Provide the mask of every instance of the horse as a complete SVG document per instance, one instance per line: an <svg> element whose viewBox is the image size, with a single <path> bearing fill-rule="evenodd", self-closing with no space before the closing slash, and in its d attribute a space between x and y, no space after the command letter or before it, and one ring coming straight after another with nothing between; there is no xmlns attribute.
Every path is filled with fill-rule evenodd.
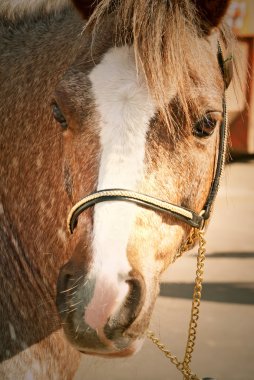
<svg viewBox="0 0 254 380"><path fill-rule="evenodd" d="M0 379L73 379L82 353L112 358L132 355L141 348L149 323L158 292L161 273L173 262L195 227L203 228L204 219L201 215L214 179L224 113L224 90L231 78L225 81L218 58L218 40L223 51L229 49L232 40L222 21L230 1L154 0L97 1L3 0L0 5L0 76L1 80L0 127L0 220L0 339Z"/></svg>

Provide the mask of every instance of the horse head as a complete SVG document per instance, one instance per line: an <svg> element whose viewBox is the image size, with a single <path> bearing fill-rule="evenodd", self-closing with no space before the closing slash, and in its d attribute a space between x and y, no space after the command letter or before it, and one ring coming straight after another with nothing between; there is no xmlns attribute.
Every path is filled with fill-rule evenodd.
<svg viewBox="0 0 254 380"><path fill-rule="evenodd" d="M56 86L52 107L56 121L55 127L61 130L64 150L65 186L69 199L70 207L89 194L105 189L126 189L148 195L194 211L198 214L204 206L214 176L221 122L223 122L223 97L225 86L218 61L218 41L221 32L218 28L229 2L189 1L160 1L153 7L151 2L129 0L115 5L110 1L100 1L95 11L91 2L73 1L86 19L89 14L90 19L84 33L86 41L80 54ZM91 207L80 215L74 233L68 237L67 250L70 260L61 268L57 289L57 306L63 322L63 327L68 340L82 352L110 356L122 356L132 354L140 347L147 328L158 292L160 275L174 259L189 235L191 227L174 216L132 203L108 200Z"/></svg>

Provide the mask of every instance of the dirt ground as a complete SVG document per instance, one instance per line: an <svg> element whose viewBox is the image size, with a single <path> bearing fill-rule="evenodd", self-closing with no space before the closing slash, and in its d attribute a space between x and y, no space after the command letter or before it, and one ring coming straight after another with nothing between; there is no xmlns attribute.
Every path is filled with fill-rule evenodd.
<svg viewBox="0 0 254 380"><path fill-rule="evenodd" d="M254 380L254 374L254 221L254 162L247 163L235 163L227 166L222 185L217 200L214 214L206 236L207 242L207 257L205 269L205 280L196 347L193 357L192 370L201 377L212 377L218 380ZM181 358L184 352L190 311L196 258L192 251L176 262L164 275L162 279L161 292L152 318L151 327L166 345ZM181 375L150 341L146 341L141 351L132 358L111 360L84 356L76 376L74 380L174 380L183 379Z"/></svg>

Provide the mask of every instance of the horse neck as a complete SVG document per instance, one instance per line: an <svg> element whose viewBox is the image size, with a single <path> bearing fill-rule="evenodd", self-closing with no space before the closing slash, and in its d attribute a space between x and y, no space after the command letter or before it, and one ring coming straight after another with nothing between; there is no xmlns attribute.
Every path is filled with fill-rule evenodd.
<svg viewBox="0 0 254 380"><path fill-rule="evenodd" d="M5 288L5 293L1 292L0 315L3 312L5 322L12 315L14 319L14 311L19 310L17 320L26 320L26 327L23 331L27 331L27 311L38 303L38 297L43 300L41 309L33 315L33 325L47 302L49 307L53 308L54 286L59 268L65 262L65 220L68 203L63 184L62 166L63 156L60 130L56 130L52 122L50 100L56 83L74 59L81 42L79 37L82 29L82 21L75 12L66 10L56 16L50 15L43 19L31 18L12 24L2 20L0 28L0 74L1 92L0 117L0 145L1 149L0 166L0 286ZM8 330L8 325L0 327L1 331ZM23 330L19 324L16 330ZM21 318L21 305L24 310ZM34 338L38 340L42 336Z"/></svg>

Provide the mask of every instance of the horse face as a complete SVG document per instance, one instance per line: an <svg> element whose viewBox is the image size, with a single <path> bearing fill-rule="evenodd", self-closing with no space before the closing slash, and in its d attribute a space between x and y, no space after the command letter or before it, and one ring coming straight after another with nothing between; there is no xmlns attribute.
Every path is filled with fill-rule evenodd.
<svg viewBox="0 0 254 380"><path fill-rule="evenodd" d="M192 123L187 119L178 102L179 89L172 70L172 83L168 90L168 111L173 117L170 124L165 123L148 88L144 73L138 71L132 46L113 47L110 41L104 41L104 49L94 46L94 55L86 54L80 56L58 85L56 91L56 102L65 121L63 131L64 161L64 181L70 200L70 206L86 195L97 190L116 188L130 189L156 197L199 212L203 207L213 178L222 109L223 83L217 60L217 39L215 35L200 41L203 53L198 70L193 68L194 76L191 87L186 87L186 97L193 106ZM110 356L122 356L134 353L141 345L158 292L160 275L172 261L189 234L190 227L169 216L125 202L104 202L85 212L80 216L74 235L70 237L67 248L70 258L59 274L57 294L57 305L63 320L63 325L67 338L82 352ZM215 129L209 138L199 124L208 113L213 122L205 127Z"/></svg>

